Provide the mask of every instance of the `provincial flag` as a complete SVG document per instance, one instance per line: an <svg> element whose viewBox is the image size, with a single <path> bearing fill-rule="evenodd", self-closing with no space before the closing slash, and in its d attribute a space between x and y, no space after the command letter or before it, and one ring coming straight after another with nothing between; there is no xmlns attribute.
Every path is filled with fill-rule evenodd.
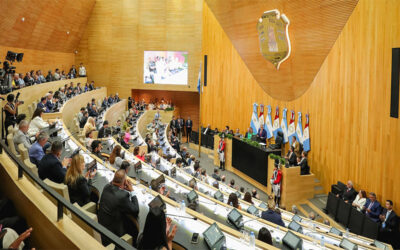
<svg viewBox="0 0 400 250"><path fill-rule="evenodd" d="M290 145L292 145L292 137L296 136L295 121L294 123L295 117L295 113L292 109L291 114L291 116L288 129L288 133L289 141Z"/></svg>
<svg viewBox="0 0 400 250"><path fill-rule="evenodd" d="M276 140L277 134L277 132L281 130L280 128L279 113L279 107L276 107L276 111L274 120L273 125L273 134Z"/></svg>
<svg viewBox="0 0 400 250"><path fill-rule="evenodd" d="M307 113L306 118L306 124L304 129L303 138L303 147L304 151L308 152L309 150L310 152L310 144L309 127L309 116Z"/></svg>
<svg viewBox="0 0 400 250"><path fill-rule="evenodd" d="M256 133L258 132L259 126L258 114L257 113L258 105L259 104L255 103L253 105L253 110L251 119L251 123L250 125L253 130L253 133L257 134Z"/></svg>
<svg viewBox="0 0 400 250"><path fill-rule="evenodd" d="M264 105L262 104L260 104L260 111L258 119L259 121L259 127L265 126L264 125Z"/></svg>
<svg viewBox="0 0 400 250"><path fill-rule="evenodd" d="M271 116L271 106L269 105L267 106L268 110L267 112L266 121L264 127L267 133L267 139L270 139L273 135L273 130Z"/></svg>
<svg viewBox="0 0 400 250"><path fill-rule="evenodd" d="M284 137L283 143L287 143L288 141L288 136L287 119L287 110L285 107L283 110L281 124L281 129L283 133Z"/></svg>
<svg viewBox="0 0 400 250"><path fill-rule="evenodd" d="M297 141L301 144L303 144L303 138L302 121L302 116L301 112L298 112L298 120L296 130L296 135L295 135L297 139Z"/></svg>

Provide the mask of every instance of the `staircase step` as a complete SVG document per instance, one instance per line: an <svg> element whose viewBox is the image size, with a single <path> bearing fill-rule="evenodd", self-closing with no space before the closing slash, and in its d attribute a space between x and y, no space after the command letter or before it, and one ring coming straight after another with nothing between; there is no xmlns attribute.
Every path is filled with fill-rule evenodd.
<svg viewBox="0 0 400 250"><path fill-rule="evenodd" d="M324 194L324 191L322 186L315 186L314 189L314 195L319 194Z"/></svg>

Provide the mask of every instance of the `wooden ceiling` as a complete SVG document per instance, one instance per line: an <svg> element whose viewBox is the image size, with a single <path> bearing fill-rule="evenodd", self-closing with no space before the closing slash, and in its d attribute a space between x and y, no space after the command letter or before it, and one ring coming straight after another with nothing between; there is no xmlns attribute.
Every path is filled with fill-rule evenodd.
<svg viewBox="0 0 400 250"><path fill-rule="evenodd" d="M39 50L67 52L72 53L78 46L81 37L88 22L90 15L96 0L4 0L0 0L0 29L1 33L0 38L0 45L21 48ZM25 22L21 21L24 16ZM66 34L69 30L69 35Z"/></svg>
<svg viewBox="0 0 400 250"><path fill-rule="evenodd" d="M205 0L252 74L256 80L267 93L274 98L280 100L290 101L299 97L308 89L326 57L343 28L356 5L359 0L242 0ZM277 8L281 14L285 14L290 19L289 32L292 48L292 52L289 58L281 64L280 69L276 70L272 63L264 59L261 53L256 25L263 12Z"/></svg>

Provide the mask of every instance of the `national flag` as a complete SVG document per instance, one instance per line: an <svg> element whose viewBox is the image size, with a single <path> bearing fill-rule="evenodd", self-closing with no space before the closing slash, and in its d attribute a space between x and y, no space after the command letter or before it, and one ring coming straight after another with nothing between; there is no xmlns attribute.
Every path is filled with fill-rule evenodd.
<svg viewBox="0 0 400 250"><path fill-rule="evenodd" d="M302 121L302 116L301 112L298 112L298 120L296 130L296 135L295 135L297 139L297 141L301 144L303 144L303 138Z"/></svg>
<svg viewBox="0 0 400 250"><path fill-rule="evenodd" d="M266 121L264 127L267 133L267 139L270 139L273 135L273 130L271 116L271 106L269 105L267 106L268 110L267 112Z"/></svg>
<svg viewBox="0 0 400 250"><path fill-rule="evenodd" d="M281 130L280 128L279 113L279 107L276 107L275 120L274 118L273 127L273 134L276 140L277 134L277 132Z"/></svg>
<svg viewBox="0 0 400 250"><path fill-rule="evenodd" d="M259 104L255 103L253 105L253 110L251 119L251 123L250 125L253 130L253 133L257 134L256 133L258 132L259 126L258 114L257 113L258 105Z"/></svg>
<svg viewBox="0 0 400 250"><path fill-rule="evenodd" d="M309 150L310 152L310 144L309 127L309 116L307 113L306 118L306 124L304 129L303 138L303 147L304 151L308 152Z"/></svg>
<svg viewBox="0 0 400 250"><path fill-rule="evenodd" d="M295 113L292 109L291 114L291 116L288 129L288 133L289 141L290 145L292 145L292 137L295 137L296 136L295 121Z"/></svg>
<svg viewBox="0 0 400 250"><path fill-rule="evenodd" d="M198 81L197 88L199 94L200 94L201 82L201 61L200 64L198 77ZM202 89L201 90L203 93Z"/></svg>
<svg viewBox="0 0 400 250"><path fill-rule="evenodd" d="M265 126L264 125L264 105L262 104L260 104L260 111L258 119L259 121L259 127Z"/></svg>
<svg viewBox="0 0 400 250"><path fill-rule="evenodd" d="M285 107L283 110L281 124L281 129L283 133L284 137L283 140L284 138L283 142L284 144L288 142L288 133L287 122L287 118L286 113L287 115L287 110Z"/></svg>

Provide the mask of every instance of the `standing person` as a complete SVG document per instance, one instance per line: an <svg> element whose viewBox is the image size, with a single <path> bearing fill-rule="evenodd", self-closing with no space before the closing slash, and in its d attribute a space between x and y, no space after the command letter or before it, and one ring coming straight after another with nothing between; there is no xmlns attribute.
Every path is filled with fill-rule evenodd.
<svg viewBox="0 0 400 250"><path fill-rule="evenodd" d="M220 139L219 144L218 150L220 163L220 169L222 169L222 171L225 171L225 149L226 143L224 139L224 134L222 134Z"/></svg>
<svg viewBox="0 0 400 250"><path fill-rule="evenodd" d="M192 121L190 117L191 116L189 116L186 122L186 132L187 142L189 142L190 135L192 131L193 122Z"/></svg>
<svg viewBox="0 0 400 250"><path fill-rule="evenodd" d="M4 107L5 114L6 118L5 116L4 128L6 132L6 135L8 135L8 128L9 126L13 126L17 123L18 107L21 103L19 102L14 102L15 97L14 94L10 94L8 95L7 96L7 102Z"/></svg>
<svg viewBox="0 0 400 250"><path fill-rule="evenodd" d="M182 141L182 136L184 132L184 125L185 127L184 119L180 116L178 120L178 125L179 129L178 132L179 136L179 140Z"/></svg>
<svg viewBox="0 0 400 250"><path fill-rule="evenodd" d="M86 69L83 65L83 63L80 63L79 72L79 77L86 77Z"/></svg>
<svg viewBox="0 0 400 250"><path fill-rule="evenodd" d="M70 79L76 78L77 74L77 69L76 71L75 65L72 65L72 67L69 72L69 75Z"/></svg>
<svg viewBox="0 0 400 250"><path fill-rule="evenodd" d="M296 137L294 135L292 138L293 141L291 146L294 147L294 153L295 153L297 157L301 157L301 152L300 143L298 142Z"/></svg>
<svg viewBox="0 0 400 250"><path fill-rule="evenodd" d="M272 191L274 195L274 199L276 206L280 207L279 206L281 194L281 193L282 173L278 164L275 164L275 166L271 180L270 179Z"/></svg>

